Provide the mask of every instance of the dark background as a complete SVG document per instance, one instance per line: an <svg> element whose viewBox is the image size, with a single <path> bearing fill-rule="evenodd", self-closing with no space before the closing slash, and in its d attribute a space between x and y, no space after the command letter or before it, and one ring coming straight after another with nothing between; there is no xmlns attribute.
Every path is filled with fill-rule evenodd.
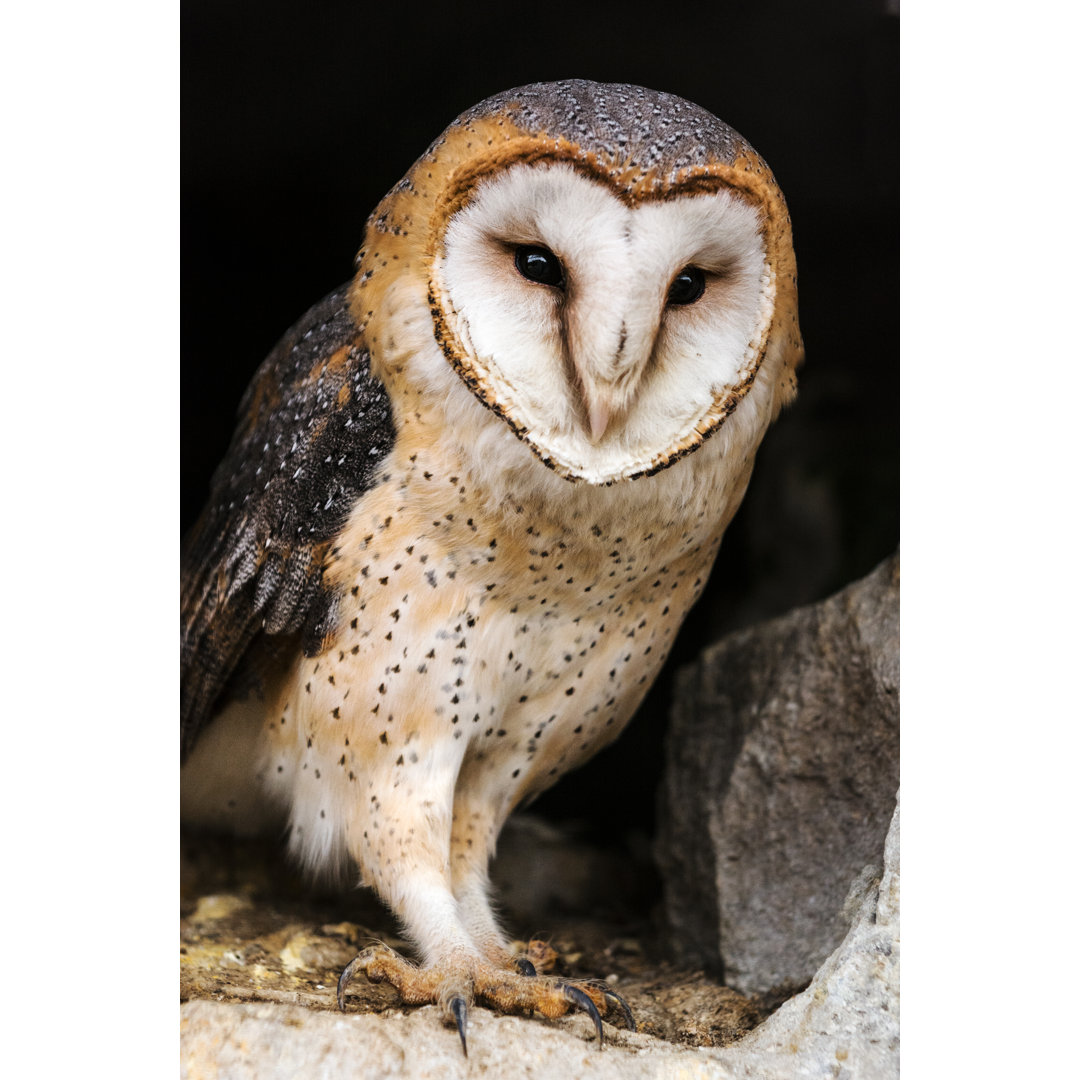
<svg viewBox="0 0 1080 1080"><path fill-rule="evenodd" d="M226 447L243 387L280 334L309 306L349 277L367 214L457 113L495 92L529 82L571 77L647 85L692 99L734 126L767 158L789 202L799 269L800 313L807 354L797 402L766 437L747 499L726 536L712 579L639 716L616 745L546 794L536 806L549 817L579 820L613 838L651 832L673 667L725 632L825 596L865 573L899 546L898 296L898 18L885 0L780 0L762 4L555 5L476 6L263 0L185 0L182 6L182 370L181 527L191 526L207 493L210 474Z"/></svg>

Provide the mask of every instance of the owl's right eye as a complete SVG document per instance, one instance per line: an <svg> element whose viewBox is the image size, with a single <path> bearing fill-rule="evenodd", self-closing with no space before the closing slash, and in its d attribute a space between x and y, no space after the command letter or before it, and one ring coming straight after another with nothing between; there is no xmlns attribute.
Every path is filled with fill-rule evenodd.
<svg viewBox="0 0 1080 1080"><path fill-rule="evenodd" d="M529 281L556 287L562 287L564 283L563 269L557 257L549 250L540 246L519 246L515 253L515 267Z"/></svg>

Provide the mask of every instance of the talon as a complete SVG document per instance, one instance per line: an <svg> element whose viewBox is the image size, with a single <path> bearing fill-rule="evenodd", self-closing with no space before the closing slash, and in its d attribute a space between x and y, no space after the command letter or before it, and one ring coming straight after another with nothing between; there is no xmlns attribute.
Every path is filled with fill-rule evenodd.
<svg viewBox="0 0 1080 1080"><path fill-rule="evenodd" d="M536 968L530 960L524 957L517 957L516 964L519 974L528 977L536 977L537 973Z"/></svg>
<svg viewBox="0 0 1080 1080"><path fill-rule="evenodd" d="M636 1023L628 1005L621 995L606 986L601 987L605 997L615 1002L621 1009L625 1020L627 1029L632 1032L636 1032Z"/></svg>
<svg viewBox="0 0 1080 1080"><path fill-rule="evenodd" d="M459 995L450 999L449 1008L455 1019L465 1058L468 1056L466 1033L466 1026L468 1014L468 1005L464 998Z"/></svg>
<svg viewBox="0 0 1080 1080"><path fill-rule="evenodd" d="M345 968L340 975L337 986L337 1000L339 1008L342 1012L346 1011L344 996L347 986L356 970L362 966L365 958L363 953L356 956Z"/></svg>
<svg viewBox="0 0 1080 1080"><path fill-rule="evenodd" d="M363 971L371 983L382 982L385 976L368 970L368 965L380 952L393 956L392 952L384 945L377 944L370 946L358 953L342 972L338 980L337 993L337 999L340 1010L345 1011L344 995L348 984L357 971Z"/></svg>
<svg viewBox="0 0 1080 1080"><path fill-rule="evenodd" d="M577 987L564 983L561 988L566 996L583 1011L587 1013L592 1019L596 1030L599 1047L603 1049L603 1031L601 1017L594 1003L586 993Z"/></svg>

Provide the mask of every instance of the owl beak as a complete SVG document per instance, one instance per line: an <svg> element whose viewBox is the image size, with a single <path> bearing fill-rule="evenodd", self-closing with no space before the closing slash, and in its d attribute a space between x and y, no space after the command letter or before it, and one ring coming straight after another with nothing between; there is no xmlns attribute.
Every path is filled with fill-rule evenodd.
<svg viewBox="0 0 1080 1080"><path fill-rule="evenodd" d="M577 390L583 416L584 433L591 444L596 445L602 440L617 410L612 388L589 377L576 364Z"/></svg>
<svg viewBox="0 0 1080 1080"><path fill-rule="evenodd" d="M597 445L632 407L643 374L653 350L661 314L650 307L651 296L632 296L621 309L584 307L574 312L570 325L570 355L576 382L582 432L592 445Z"/></svg>
<svg viewBox="0 0 1080 1080"><path fill-rule="evenodd" d="M588 402L589 441L594 445L601 440L608 426L611 414L609 404L601 398L594 398Z"/></svg>
<svg viewBox="0 0 1080 1080"><path fill-rule="evenodd" d="M592 446L599 444L613 423L628 411L636 397L637 379L624 379L619 383L588 376L578 367L577 372L578 392L583 414L585 434Z"/></svg>

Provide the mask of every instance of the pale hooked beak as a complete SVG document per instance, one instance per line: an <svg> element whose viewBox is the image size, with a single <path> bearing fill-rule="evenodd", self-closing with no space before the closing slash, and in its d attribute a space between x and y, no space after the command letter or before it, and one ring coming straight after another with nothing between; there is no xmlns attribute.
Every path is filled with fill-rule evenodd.
<svg viewBox="0 0 1080 1080"><path fill-rule="evenodd" d="M569 327L569 345L583 417L583 433L592 445L597 445L617 420L628 412L637 396L637 391L653 350L660 323L661 305L657 303L654 283L646 281L625 297L620 305L588 306L573 310Z"/></svg>
<svg viewBox="0 0 1080 1080"><path fill-rule="evenodd" d="M601 398L594 398L588 402L589 441L595 445L601 440L607 428L611 415L611 410L609 404Z"/></svg>
<svg viewBox="0 0 1080 1080"><path fill-rule="evenodd" d="M598 445L616 419L626 414L636 399L643 364L637 364L637 371L617 382L587 374L576 364L577 390L582 408L586 438L593 445Z"/></svg>

